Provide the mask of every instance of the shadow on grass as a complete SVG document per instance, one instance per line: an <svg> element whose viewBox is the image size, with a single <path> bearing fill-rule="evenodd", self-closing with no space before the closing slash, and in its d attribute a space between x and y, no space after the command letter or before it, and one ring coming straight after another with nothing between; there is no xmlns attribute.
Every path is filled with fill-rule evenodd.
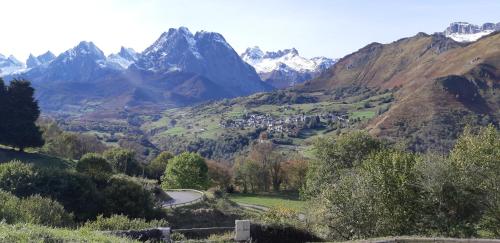
<svg viewBox="0 0 500 243"><path fill-rule="evenodd" d="M0 148L0 163L5 163L14 160L18 160L22 162L32 164L37 167L42 168L47 168L64 169L73 168L75 165L75 163L71 161L34 152L21 152L10 149L4 148Z"/></svg>

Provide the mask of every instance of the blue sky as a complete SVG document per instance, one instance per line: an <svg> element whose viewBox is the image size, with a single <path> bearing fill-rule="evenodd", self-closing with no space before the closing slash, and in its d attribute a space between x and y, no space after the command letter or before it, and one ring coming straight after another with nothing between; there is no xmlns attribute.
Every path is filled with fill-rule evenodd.
<svg viewBox="0 0 500 243"><path fill-rule="evenodd" d="M500 1L474 0L467 1L457 0L348 0L198 0L31 0L18 0L14 1L1 1L0 6L0 24L2 36L0 40L0 53L5 55L12 54L24 61L30 52L37 54L50 50L57 54L76 45L81 40L93 41L107 54L118 51L122 45L141 51L149 45L165 31L172 27L186 26L193 32L201 30L214 31L223 34L228 42L239 52L245 51L246 47L258 45L264 50L273 50L296 47L302 55L309 57L317 56L342 57L372 42L386 43L421 32L431 33L444 30L452 21L463 21L479 24L486 22L500 22Z"/></svg>

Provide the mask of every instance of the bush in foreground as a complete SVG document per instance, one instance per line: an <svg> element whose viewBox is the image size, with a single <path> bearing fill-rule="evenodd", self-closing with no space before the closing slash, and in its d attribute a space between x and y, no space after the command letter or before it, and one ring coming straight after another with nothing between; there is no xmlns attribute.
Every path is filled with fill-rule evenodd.
<svg viewBox="0 0 500 243"><path fill-rule="evenodd" d="M329 239L346 240L397 235L415 235L457 237L463 238L478 237L489 237L494 238L500 236L500 191L498 186L500 182L500 132L490 125L475 131L467 127L464 133L457 141L449 155L438 155L432 154L420 155L392 148L386 148L366 154L359 165L344 170L335 177L326 181L328 186L318 193L311 202L309 219L315 232ZM338 160L339 154L328 155L332 161Z"/></svg>
<svg viewBox="0 0 500 243"><path fill-rule="evenodd" d="M106 215L117 214L125 214L131 217L144 218L148 218L155 215L155 208L153 194L142 186L136 179L122 174L111 176L104 191L105 207Z"/></svg>
<svg viewBox="0 0 500 243"><path fill-rule="evenodd" d="M74 230L55 228L41 226L29 224L18 224L12 225L4 223L0 221L0 241L3 242L101 242L118 243L137 242L126 238L121 238L94 231L86 230L87 229Z"/></svg>
<svg viewBox="0 0 500 243"><path fill-rule="evenodd" d="M48 226L59 227L70 226L73 224L72 215L66 212L63 206L57 202L48 198L44 198L38 195L37 195L22 199L18 198L11 194L0 190L0 223L3 219L7 223L13 224L18 223L29 223Z"/></svg>
<svg viewBox="0 0 500 243"><path fill-rule="evenodd" d="M28 196L32 194L35 190L35 186L34 184L38 175L38 174L32 165L25 164L17 160L6 163L0 164L0 189L10 192L18 196Z"/></svg>
<svg viewBox="0 0 500 243"><path fill-rule="evenodd" d="M94 221L89 221L85 224L83 228L91 230L96 230L100 231L109 230L136 230L147 229L151 228L164 227L168 226L168 222L164 220L156 220L146 221L145 219L137 218L130 218L124 215L113 215L110 217L105 217L101 215Z"/></svg>

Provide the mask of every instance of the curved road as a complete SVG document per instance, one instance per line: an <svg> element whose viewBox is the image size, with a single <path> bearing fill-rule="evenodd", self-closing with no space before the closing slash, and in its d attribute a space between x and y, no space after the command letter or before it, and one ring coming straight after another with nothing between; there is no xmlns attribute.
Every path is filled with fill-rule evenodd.
<svg viewBox="0 0 500 243"><path fill-rule="evenodd" d="M185 190L187 191L166 191L166 192L172 199L168 201L166 201L163 205L164 207L168 207L175 206L180 204L184 204L195 201L203 197L203 194L199 193L200 192Z"/></svg>

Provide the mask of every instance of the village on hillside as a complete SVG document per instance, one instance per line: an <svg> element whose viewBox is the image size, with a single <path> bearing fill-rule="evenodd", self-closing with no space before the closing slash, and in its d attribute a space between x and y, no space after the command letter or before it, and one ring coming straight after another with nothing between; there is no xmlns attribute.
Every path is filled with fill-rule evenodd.
<svg viewBox="0 0 500 243"><path fill-rule="evenodd" d="M286 116L275 117L270 114L252 113L243 115L241 118L231 119L221 119L219 125L223 128L237 128L241 129L260 128L264 128L270 133L281 134L285 134L292 137L297 135L299 131L305 128L317 128L327 124L331 124L337 122L341 124L349 124L349 117L346 113L333 112L331 113L324 113L316 115L311 115L301 114Z"/></svg>

